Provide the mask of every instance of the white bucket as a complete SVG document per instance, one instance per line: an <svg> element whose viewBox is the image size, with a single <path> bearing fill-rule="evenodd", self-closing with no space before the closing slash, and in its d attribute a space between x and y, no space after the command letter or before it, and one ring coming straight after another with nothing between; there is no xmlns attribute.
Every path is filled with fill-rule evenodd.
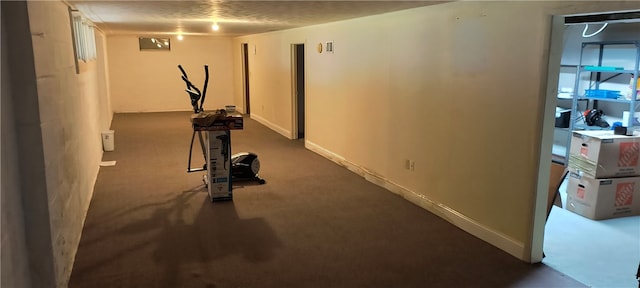
<svg viewBox="0 0 640 288"><path fill-rule="evenodd" d="M114 130L110 130L102 132L102 139L103 147L104 151L114 151Z"/></svg>

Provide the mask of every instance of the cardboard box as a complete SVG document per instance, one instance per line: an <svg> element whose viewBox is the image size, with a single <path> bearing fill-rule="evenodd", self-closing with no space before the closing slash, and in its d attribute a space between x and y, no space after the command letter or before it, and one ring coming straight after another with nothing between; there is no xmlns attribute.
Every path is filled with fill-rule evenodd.
<svg viewBox="0 0 640 288"><path fill-rule="evenodd" d="M241 114L237 113L231 113L224 116L217 116L215 113L205 112L204 113L192 114L191 118L191 122L194 130L201 131L214 131L237 130L243 130L243 118Z"/></svg>
<svg viewBox="0 0 640 288"><path fill-rule="evenodd" d="M207 165L208 191L210 197L212 201L223 200L228 200L232 199L231 172L230 156L231 151L230 142L230 131L208 131L208 151L207 156L209 161Z"/></svg>
<svg viewBox="0 0 640 288"><path fill-rule="evenodd" d="M640 175L640 136L637 132L633 136L619 135L614 135L613 130L596 130L594 131L573 131L571 142L569 162L569 168L575 170L579 171L593 178L626 177L636 176Z"/></svg>
<svg viewBox="0 0 640 288"><path fill-rule="evenodd" d="M627 216L640 215L640 177L609 178L607 179L595 179L585 175L580 175L579 173L571 172L569 178L567 189L567 194L566 209L575 213L591 219L597 220L622 217Z"/></svg>

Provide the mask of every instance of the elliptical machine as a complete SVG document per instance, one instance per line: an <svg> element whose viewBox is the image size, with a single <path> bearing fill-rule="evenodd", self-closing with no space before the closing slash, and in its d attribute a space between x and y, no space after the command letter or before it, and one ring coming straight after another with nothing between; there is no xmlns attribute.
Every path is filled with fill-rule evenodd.
<svg viewBox="0 0 640 288"><path fill-rule="evenodd" d="M214 124L215 120L227 117L227 111L223 109L219 109L212 112L204 112L203 105L206 95L209 77L208 65L204 65L205 75L205 80L202 92L188 79L187 74L181 65L177 65L182 75L181 79L185 82L186 86L185 90L189 95L194 114L192 117L193 127L193 131L190 144L187 172L192 172L207 171L207 157L205 141L201 130L196 130L196 125ZM267 182L259 176L260 162L256 153L249 152L242 152L231 155L230 159L231 163L231 175L232 183L237 182L254 181L260 184L264 184ZM200 168L191 168L191 161L193 150L193 144L197 133L205 164ZM203 179L205 186L209 186L207 174L204 174ZM229 143L230 139L225 139L224 143ZM223 149L229 152L230 149ZM230 156L226 154L226 159Z"/></svg>

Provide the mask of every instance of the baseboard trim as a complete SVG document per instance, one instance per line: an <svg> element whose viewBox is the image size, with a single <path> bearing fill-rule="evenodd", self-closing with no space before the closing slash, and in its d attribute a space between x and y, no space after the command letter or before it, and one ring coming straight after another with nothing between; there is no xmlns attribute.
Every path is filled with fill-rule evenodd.
<svg viewBox="0 0 640 288"><path fill-rule="evenodd" d="M264 125L280 134L289 139L292 139L291 135L291 131L290 131L279 126L273 123L258 115L254 114L250 114L250 118Z"/></svg>
<svg viewBox="0 0 640 288"><path fill-rule="evenodd" d="M185 109L163 109L161 110L140 110L136 111L126 110L113 110L113 114L122 114L141 113L153 113L172 112L193 112L193 110Z"/></svg>
<svg viewBox="0 0 640 288"><path fill-rule="evenodd" d="M344 157L324 148L310 141L305 140L305 147L310 150L334 162L363 177L368 181L384 188L395 194L399 195L414 204L438 216L459 228L502 250L523 261L528 261L526 251L523 243L515 240L501 233L483 225L451 208L441 203L435 202L423 195L419 194L389 180L345 159Z"/></svg>

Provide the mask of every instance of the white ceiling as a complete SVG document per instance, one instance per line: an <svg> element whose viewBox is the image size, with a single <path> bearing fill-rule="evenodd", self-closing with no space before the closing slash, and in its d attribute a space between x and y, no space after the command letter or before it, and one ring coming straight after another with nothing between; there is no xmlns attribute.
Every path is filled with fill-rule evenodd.
<svg viewBox="0 0 640 288"><path fill-rule="evenodd" d="M451 1L432 1L428 0L410 1L292 1L246 1L242 0L230 1L211 0L207 1L118 1L69 0L65 1L73 8L81 12L107 34L172 34L238 36L294 28L343 20L442 3ZM220 31L213 31L210 26L216 21L220 27Z"/></svg>

